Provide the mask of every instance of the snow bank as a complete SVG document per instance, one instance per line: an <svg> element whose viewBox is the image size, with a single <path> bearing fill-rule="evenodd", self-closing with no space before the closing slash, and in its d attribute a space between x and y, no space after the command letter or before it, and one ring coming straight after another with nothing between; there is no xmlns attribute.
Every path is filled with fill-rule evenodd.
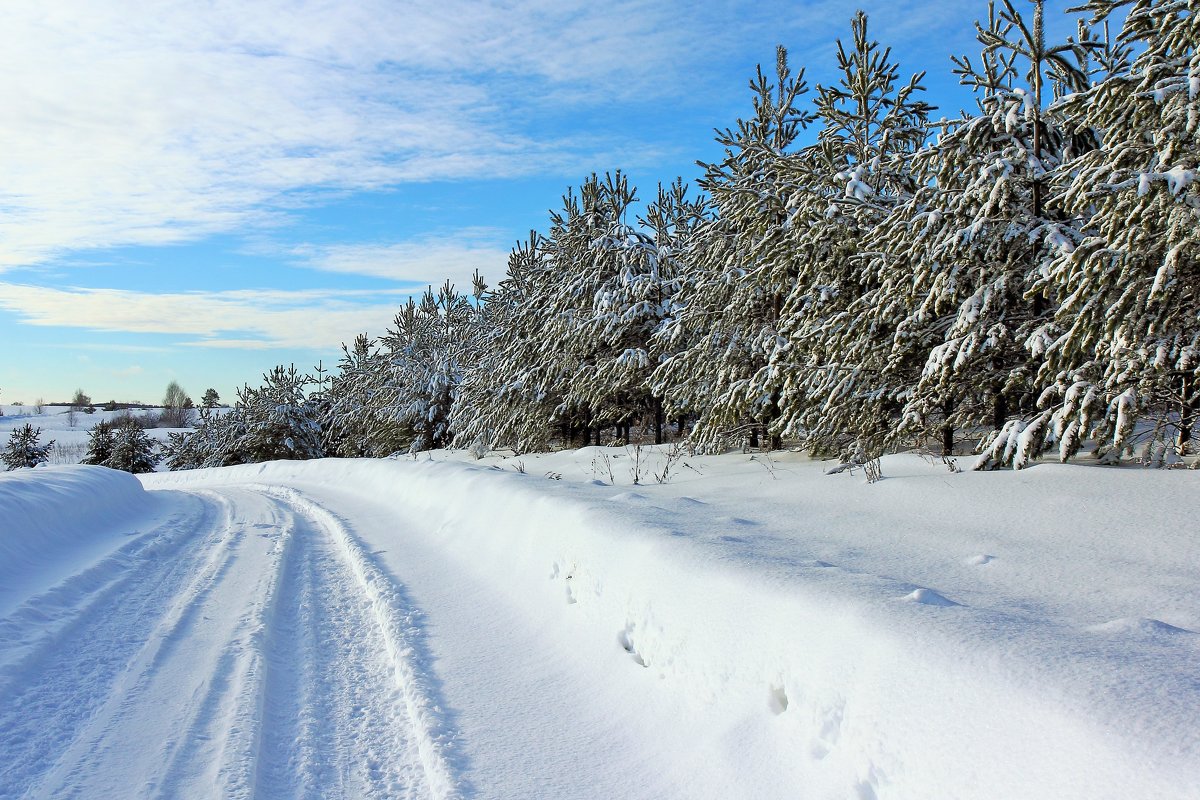
<svg viewBox="0 0 1200 800"><path fill-rule="evenodd" d="M130 529L130 524L154 504L137 479L130 474L101 467L81 466L57 466L0 473L0 608L24 595L22 589L32 584L45 571L54 570L64 575L69 574L80 559L117 544Z"/></svg>
<svg viewBox="0 0 1200 800"><path fill-rule="evenodd" d="M280 463L144 477L149 488L247 482L351 494L365 504L382 504L458 563L535 617L565 605L601 646L624 649L628 665L705 720L705 741L758 789L798 787L814 797L1200 797L1200 688L1194 668L1200 655L1198 552L1190 524L1197 512L1195 474L1103 471L1084 467L1038 467L1039 476L951 474L913 459L888 460L889 479L875 486L820 474L820 464L750 464L723 473L720 460L694 464L709 477L669 486L612 486L585 480L570 482L458 463L342 461ZM593 456L583 452L537 462L553 478Z"/></svg>

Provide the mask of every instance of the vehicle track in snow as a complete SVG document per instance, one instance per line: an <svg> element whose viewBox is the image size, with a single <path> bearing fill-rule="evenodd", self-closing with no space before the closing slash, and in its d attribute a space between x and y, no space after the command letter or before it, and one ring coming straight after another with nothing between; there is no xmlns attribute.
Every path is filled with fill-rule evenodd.
<svg viewBox="0 0 1200 800"><path fill-rule="evenodd" d="M442 756L433 707L410 657L413 619L396 589L339 519L291 490L255 486L176 494L181 513L96 565L22 605L0 623L0 734L7 764L0 764L0 797L279 797L453 797L457 786Z"/></svg>
<svg viewBox="0 0 1200 800"><path fill-rule="evenodd" d="M412 661L413 612L405 608L398 592L342 522L326 510L290 489L262 488L295 509L307 523L298 526L283 565L273 621L267 628L267 677L263 693L264 722L257 762L257 787L261 796L418 798L454 796L454 782L441 755L432 710Z"/></svg>

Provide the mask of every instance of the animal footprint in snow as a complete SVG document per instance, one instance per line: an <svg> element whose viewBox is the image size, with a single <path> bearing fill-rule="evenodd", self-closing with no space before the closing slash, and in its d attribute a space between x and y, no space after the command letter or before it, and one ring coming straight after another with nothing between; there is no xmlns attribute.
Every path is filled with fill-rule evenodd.
<svg viewBox="0 0 1200 800"><path fill-rule="evenodd" d="M632 638L633 624L631 623L623 630L618 634L618 642L625 651L630 654L635 662L640 666L649 668L649 664L636 649Z"/></svg>
<svg viewBox="0 0 1200 800"><path fill-rule="evenodd" d="M841 736L845 710L845 702L840 699L818 710L815 721L819 727L816 734L810 744L810 753L814 760L822 760L836 747Z"/></svg>
<svg viewBox="0 0 1200 800"><path fill-rule="evenodd" d="M768 702L768 706L773 713L777 715L784 713L788 709L789 703L789 699L784 686L774 684L769 687Z"/></svg>
<svg viewBox="0 0 1200 800"><path fill-rule="evenodd" d="M970 557L964 560L964 563L970 566L979 566L987 564L995 560L995 557L987 554L979 554Z"/></svg>

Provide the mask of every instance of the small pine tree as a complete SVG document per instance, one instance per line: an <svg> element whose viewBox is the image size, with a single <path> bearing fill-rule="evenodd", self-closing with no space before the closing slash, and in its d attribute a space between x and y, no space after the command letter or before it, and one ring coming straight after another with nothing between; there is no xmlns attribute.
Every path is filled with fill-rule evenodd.
<svg viewBox="0 0 1200 800"><path fill-rule="evenodd" d="M113 441L110 455L103 465L115 469L137 474L154 471L159 459L157 451L158 446L139 425L129 422L113 429Z"/></svg>
<svg viewBox="0 0 1200 800"><path fill-rule="evenodd" d="M1089 216L1078 247L1055 257L1045 266L1042 285L1063 298L1052 319L1033 341L1042 354L1043 405L1053 413L1053 432L1063 461L1074 455L1088 438L1096 442L1095 456L1112 463L1133 448L1138 419L1155 423L1143 454L1143 463L1157 463L1154 449L1166 447L1181 455L1195 451L1194 431L1200 423L1200 270L1197 210L1200 206L1200 182L1195 180L1200 159L1200 56L1195 43L1200 39L1200 20L1195 3L1184 0L1140 0L1129 9L1118 43L1136 54L1131 64L1119 65L1116 75L1059 102L1059 112L1072 118L1076 127L1100 131L1100 145L1059 172L1057 189L1070 213ZM1093 0L1086 7L1103 20L1126 4L1115 0ZM1164 441L1173 426L1174 441Z"/></svg>
<svg viewBox="0 0 1200 800"><path fill-rule="evenodd" d="M264 385L256 389L246 386L239 393L238 407L240 415L221 415L222 426L232 433L231 424L236 420L241 423L237 427L238 437L230 452L241 461L252 463L273 460L299 460L323 457L322 432L317 406L304 391L312 382L310 377L301 373L293 365L287 368L279 365L264 375Z"/></svg>
<svg viewBox="0 0 1200 800"><path fill-rule="evenodd" d="M0 456L0 460L4 463L9 471L20 468L31 468L43 463L47 463L49 459L49 454L54 444L53 440L44 445L39 444L39 439L42 431L40 427L35 429L28 423L22 427L13 430L11 434L6 448Z"/></svg>
<svg viewBox="0 0 1200 800"><path fill-rule="evenodd" d="M698 185L713 198L704 220L689 236L688 275L682 280L668 316L657 334L662 348L672 352L655 370L650 382L672 414L694 414L699 420L693 434L700 441L719 438L721 431L752 420L769 427L779 415L777 396L748 393L748 384L767 364L767 357L778 337L781 306L795 285L799 259L780 258L781 240L790 228L796 200L814 180L791 181L782 171L802 130L817 118L799 104L808 89L803 70L792 72L784 47L777 50L774 84L760 67L751 83L754 114L717 133L717 141L725 150L720 162L703 164L705 176Z"/></svg>
<svg viewBox="0 0 1200 800"><path fill-rule="evenodd" d="M202 406L206 408L212 408L219 405L220 399L218 392L213 388L208 388L202 397Z"/></svg>
<svg viewBox="0 0 1200 800"><path fill-rule="evenodd" d="M113 425L106 421L102 421L93 427L89 434L88 451L82 462L84 464L102 466L106 465L112 454L116 439Z"/></svg>

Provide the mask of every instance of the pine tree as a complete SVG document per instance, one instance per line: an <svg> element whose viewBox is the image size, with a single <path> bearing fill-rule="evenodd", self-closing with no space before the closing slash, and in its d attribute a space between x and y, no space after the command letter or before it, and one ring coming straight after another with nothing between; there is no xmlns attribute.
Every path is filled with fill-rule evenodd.
<svg viewBox="0 0 1200 800"><path fill-rule="evenodd" d="M249 456L237 449L247 431L244 409L235 407L219 414L210 408L201 408L195 430L191 432L169 432L167 444L162 448L162 459L171 470L178 470L229 466L250 462Z"/></svg>
<svg viewBox="0 0 1200 800"><path fill-rule="evenodd" d="M726 152L722 162L701 164L706 173L699 186L711 196L713 217L690 233L689 276L682 282L671 313L659 335L669 357L656 369L651 382L672 415L691 414L699 419L692 435L700 442L719 440L725 432L749 423L770 425L778 414L776 398L753 393L750 382L764 366L777 341L782 304L794 286L797 265L781 248L781 240L790 220L793 199L803 189L780 169L800 133L814 118L797 105L808 88L802 72L792 73L784 47L777 50L774 83L759 69L750 83L755 114L716 134Z"/></svg>
<svg viewBox="0 0 1200 800"><path fill-rule="evenodd" d="M21 468L32 468L49 461L49 454L55 444L53 440L43 445L39 442L42 429L33 427L28 423L21 427L14 429L11 433L5 449L0 455L0 459L9 471Z"/></svg>
<svg viewBox="0 0 1200 800"><path fill-rule="evenodd" d="M256 388L244 387L239 392L240 421L236 416L222 426L227 428L236 422L240 422L241 434L232 446L232 455L251 463L273 460L311 459L323 457L322 434L317 405L307 396L305 389L312 381L292 365L286 368L280 365L263 376L263 386Z"/></svg>
<svg viewBox="0 0 1200 800"><path fill-rule="evenodd" d="M886 371L891 318L880 316L884 276L896 268L889 253L881 249L875 235L897 207L908 201L923 183L913 169L913 158L926 139L929 106L921 99L923 72L903 81L889 51L869 37L867 16L861 12L852 19L852 37L848 47L840 39L836 46L840 77L835 85L818 87L817 114L821 127L816 145L803 149L787 162L804 190L796 195L780 252L795 265L795 281L782 307L780 333L768 363L751 384L761 396L772 396L781 409L775 426L779 433L802 436L811 449L868 459L877 457L889 440L899 408L900 389L892 385Z"/></svg>
<svg viewBox="0 0 1200 800"><path fill-rule="evenodd" d="M343 345L343 355L339 361L337 374L331 377L321 412L324 423L324 442L327 454L343 457L380 457L396 452L404 446L404 432L389 423L385 406L381 398L380 375L385 369L377 342L364 334L359 334L351 346Z"/></svg>
<svg viewBox="0 0 1200 800"><path fill-rule="evenodd" d="M655 369L679 352L681 340L670 337L670 328L681 307L678 299L692 274L703 242L702 231L712 220L712 210L708 198L702 195L696 198L689 197L688 187L679 178L667 188L660 185L657 198L648 208L641 223L652 237L655 268L654 279L628 283L628 288L637 291L625 293L625 308L637 308L639 299L651 313L637 316L645 332L650 334L646 352L650 363ZM655 379L656 372L651 372L644 378L650 399L656 444L663 444L666 413L665 386ZM678 417L681 435L684 427L682 417ZM635 296L630 303L629 293Z"/></svg>
<svg viewBox="0 0 1200 800"><path fill-rule="evenodd" d="M1161 463L1164 444L1179 454L1195 449L1193 438L1200 416L1200 193L1195 177L1200 165L1200 21L1195 3L1187 0L1095 0L1087 5L1101 22L1121 6L1130 5L1118 42L1136 55L1130 65L1084 91L1065 97L1055 108L1079 130L1098 131L1102 145L1061 170L1057 189L1073 213L1090 215L1080 244L1050 261L1042 287L1062 298L1052 321L1039 331L1032 344L1046 357L1041 380L1048 388L1043 398L1063 460L1072 456L1087 437L1099 440L1098 456L1113 462L1133 444L1138 419L1157 420L1144 460ZM1174 428L1173 443L1164 434Z"/></svg>
<svg viewBox="0 0 1200 800"><path fill-rule="evenodd" d="M629 222L630 206L637 200L636 191L620 171L595 180L595 223L598 229L580 266L568 271L572 278L561 285L555 318L572 321L572 325L559 331L556 338L572 336L569 331L575 328L577 367L571 376L561 409L581 409L595 427L615 427L620 439L629 440L633 423L654 417L657 441L662 439L661 399L652 390L649 379L660 354L653 337L669 313L678 284L673 259L662 259L659 247L679 234L677 215L690 211L684 187L679 183L671 193L661 190L646 214L659 228L651 228L646 220L639 218L637 227Z"/></svg>
<svg viewBox="0 0 1200 800"><path fill-rule="evenodd" d="M103 420L94 425L89 434L88 451L81 463L90 465L105 466L112 455L116 440L113 426L108 422Z"/></svg>
<svg viewBox="0 0 1200 800"><path fill-rule="evenodd" d="M561 211L552 213L550 229L542 243L546 279L536 285L537 293L527 300L529 310L541 310L542 326L534 341L534 350L525 355L537 359L526 373L546 396L557 397L558 403L544 423L570 431L582 429L586 437L595 429L598 445L600 427L620 423L619 412L596 395L594 374L603 348L591 328L598 285L612 265L596 264L596 244L620 222L624 207L606 190L600 178L594 173L580 185L578 196L572 191L565 195Z"/></svg>
<svg viewBox="0 0 1200 800"><path fill-rule="evenodd" d="M1088 42L1072 40L1051 47L1045 43L1042 2L1035 2L1033 26L1006 0L1000 10L990 12L987 26L976 24L984 54L976 66L966 58L955 59L957 75L977 92L980 114L947 125L927 156L936 189L910 218L921 234L913 313L901 323L899 345L932 344L921 376L912 389L904 410L904 430L926 436L941 425L944 447L957 428L990 430L979 467L1028 462L1042 445L1024 418L1036 413L1038 353L1027 348L1031 337L1052 313L1056 299L1038 284L1046 260L1077 245L1079 224L1046 189L1050 173L1094 144L1087 132L1071 134L1061 114L1044 110L1044 87L1048 80L1058 93L1083 87Z"/></svg>
<svg viewBox="0 0 1200 800"><path fill-rule="evenodd" d="M518 243L509 256L506 275L483 299L479 321L479 355L471 369L465 371L451 420L458 444L483 448L509 447L519 452L548 448L555 431L550 422L561 403L568 382L556 354L547 344L545 335L546 317L555 278L554 265L547 256L547 239L533 230L526 241ZM571 441L578 430L589 430L580 420L562 420L563 439Z"/></svg>
<svg viewBox="0 0 1200 800"><path fill-rule="evenodd" d="M103 465L110 468L136 474L153 472L159 460L157 443L149 437L143 429L132 420L127 421L111 430L111 450Z"/></svg>
<svg viewBox="0 0 1200 800"><path fill-rule="evenodd" d="M379 341L384 348L385 378L380 399L387 419L404 432L412 452L444 447L452 441L451 414L464 369L475 356L477 303L487 289L477 272L473 297L459 293L448 280L435 294L431 287L418 303L410 300L396 317L392 327Z"/></svg>

